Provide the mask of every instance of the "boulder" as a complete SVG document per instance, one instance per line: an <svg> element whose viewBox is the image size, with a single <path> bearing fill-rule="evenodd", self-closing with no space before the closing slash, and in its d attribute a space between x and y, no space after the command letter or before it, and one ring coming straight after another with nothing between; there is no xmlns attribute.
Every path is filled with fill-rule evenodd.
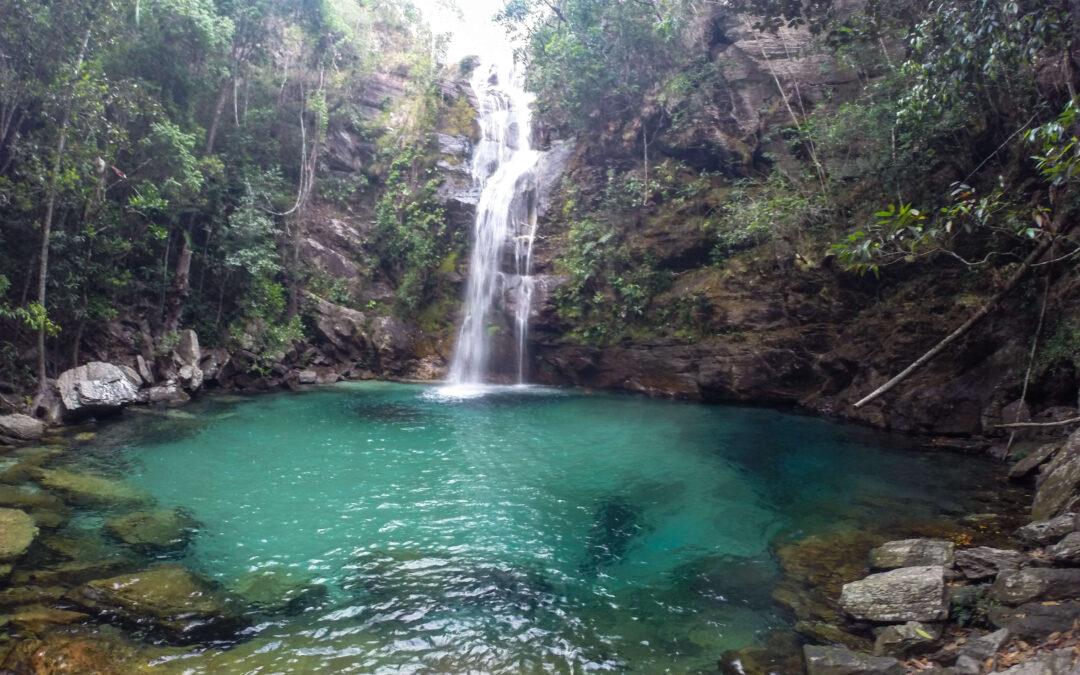
<svg viewBox="0 0 1080 675"><path fill-rule="evenodd" d="M106 524L106 529L111 536L138 551L149 554L179 550L187 546L199 526L198 521L176 508L151 511L140 511L110 520Z"/></svg>
<svg viewBox="0 0 1080 675"><path fill-rule="evenodd" d="M1028 547L1034 547L1043 546L1054 543L1069 533L1076 530L1075 514L1067 513L1048 520L1033 522L1018 529L1017 534L1023 544Z"/></svg>
<svg viewBox="0 0 1080 675"><path fill-rule="evenodd" d="M179 331L179 341L173 351L173 361L178 368L186 365L198 367L202 357L201 351L197 334L194 330L188 329Z"/></svg>
<svg viewBox="0 0 1080 675"><path fill-rule="evenodd" d="M63 502L56 497L44 491L31 489L24 487L16 487L4 485L0 485L0 507L13 508L27 510L37 509L60 510L64 508Z"/></svg>
<svg viewBox="0 0 1080 675"><path fill-rule="evenodd" d="M1076 655L1072 648L1037 653L1026 661L1000 672L1000 675L1071 675L1077 672L1073 665Z"/></svg>
<svg viewBox="0 0 1080 675"><path fill-rule="evenodd" d="M1057 563L1072 565L1080 564L1080 532L1071 532L1056 544L1046 549L1047 554Z"/></svg>
<svg viewBox="0 0 1080 675"><path fill-rule="evenodd" d="M82 623L90 618L87 614L73 611L52 608L42 605L33 605L18 608L11 617L11 624L17 628L37 634L50 626L67 625L75 623Z"/></svg>
<svg viewBox="0 0 1080 675"><path fill-rule="evenodd" d="M1026 555L1019 551L999 549L987 547L977 547L958 551L955 555L955 566L968 580L979 580L997 576L1002 571L1019 569L1022 563L1027 559Z"/></svg>
<svg viewBox="0 0 1080 675"><path fill-rule="evenodd" d="M61 373L57 381L65 419L71 420L90 416L114 413L124 406L137 401L139 382L131 378L130 374L114 364L102 362L92 362Z"/></svg>
<svg viewBox="0 0 1080 675"><path fill-rule="evenodd" d="M58 493L68 502L79 505L92 506L136 505L147 500L146 496L129 485L120 481L91 474L79 473L61 469L42 469L38 468L31 471L31 476L43 487Z"/></svg>
<svg viewBox="0 0 1080 675"><path fill-rule="evenodd" d="M298 383L304 385L316 384L319 379L318 374L315 370L306 369L308 370L303 370L298 373L297 378Z"/></svg>
<svg viewBox="0 0 1080 675"><path fill-rule="evenodd" d="M899 661L893 658L867 655L840 648L806 645L803 651L807 675L902 675L905 671Z"/></svg>
<svg viewBox="0 0 1080 675"><path fill-rule="evenodd" d="M1032 602L1013 608L1005 606L994 606L989 611L987 617L992 625L1001 628L1008 628L1011 634L1020 639L1035 643L1043 641L1052 634L1071 630L1075 621L1080 620L1080 604L1073 602L1051 603Z"/></svg>
<svg viewBox="0 0 1080 675"><path fill-rule="evenodd" d="M9 415L0 415L0 436L5 436L12 439L25 441L39 439L44 433L44 423L36 418L22 414L11 414Z"/></svg>
<svg viewBox="0 0 1080 675"><path fill-rule="evenodd" d="M169 381L162 385L149 388L145 393L146 402L153 404L172 405L181 405L190 401L190 396L183 390L179 384L173 381Z"/></svg>
<svg viewBox="0 0 1080 675"><path fill-rule="evenodd" d="M248 624L236 613L233 600L208 582L176 564L165 564L140 572L92 581L72 591L65 598L103 617L114 617L126 623L156 628L169 639L181 643L189 643L207 639L235 638L237 632Z"/></svg>
<svg viewBox="0 0 1080 675"><path fill-rule="evenodd" d="M257 570L246 575L239 580L232 589L246 604L262 612L271 613L297 614L322 603L327 598L327 588L323 585L313 583L312 579L293 569L274 567Z"/></svg>
<svg viewBox="0 0 1080 675"><path fill-rule="evenodd" d="M1077 501L1080 484L1080 430L1070 435L1061 449L1039 475L1038 485L1032 506L1031 516L1034 521L1048 520L1064 513Z"/></svg>
<svg viewBox="0 0 1080 675"><path fill-rule="evenodd" d="M871 568L886 570L908 567L925 566L952 566L954 556L954 544L948 541L933 539L910 539L888 542L871 550L869 556Z"/></svg>
<svg viewBox="0 0 1080 675"><path fill-rule="evenodd" d="M6 562L14 560L23 555L37 536L39 530L34 521L27 513L16 509L0 508L0 562Z"/></svg>
<svg viewBox="0 0 1080 675"><path fill-rule="evenodd" d="M959 656L966 656L981 664L993 657L1008 643L1012 636L1011 632L1006 628L1002 628L996 631L976 637L969 637L967 641L958 652Z"/></svg>
<svg viewBox="0 0 1080 675"><path fill-rule="evenodd" d="M838 646L857 651L870 651L873 647L872 643L866 638L846 631L835 624L822 621L803 620L796 623L793 629L796 633L812 643L833 646Z"/></svg>
<svg viewBox="0 0 1080 675"><path fill-rule="evenodd" d="M902 625L896 625L885 628L877 637L874 644L873 652L874 656L888 656L898 658L903 658L931 651L939 645L942 632L942 626L910 621Z"/></svg>
<svg viewBox="0 0 1080 675"><path fill-rule="evenodd" d="M1060 448L1060 443L1047 443L1034 450L1026 456L1015 463L1009 470L1008 474L1011 479L1020 479L1027 476L1036 469L1040 467L1052 458Z"/></svg>
<svg viewBox="0 0 1080 675"><path fill-rule="evenodd" d="M191 365L184 365L179 368L178 373L180 381L184 389L190 392L194 392L202 387L204 380L204 373L199 367Z"/></svg>
<svg viewBox="0 0 1080 675"><path fill-rule="evenodd" d="M857 619L876 622L939 621L948 618L948 597L944 579L945 569L939 566L920 566L904 568L872 575L862 580L844 584L841 594L841 605L846 612Z"/></svg>
<svg viewBox="0 0 1080 675"><path fill-rule="evenodd" d="M991 595L1004 604L1015 606L1034 601L1053 601L1080 596L1080 569L1031 568L1002 572L991 588Z"/></svg>

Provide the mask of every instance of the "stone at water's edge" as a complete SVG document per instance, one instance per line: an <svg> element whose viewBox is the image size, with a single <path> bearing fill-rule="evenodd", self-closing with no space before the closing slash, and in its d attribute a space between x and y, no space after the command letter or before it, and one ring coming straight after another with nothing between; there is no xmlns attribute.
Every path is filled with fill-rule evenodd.
<svg viewBox="0 0 1080 675"><path fill-rule="evenodd" d="M1010 570L1017 570L1027 558L1023 552L985 547L976 547L955 552L955 563L960 572L969 580L979 580L994 577L1003 571Z"/></svg>
<svg viewBox="0 0 1080 675"><path fill-rule="evenodd" d="M1048 520L1040 520L1033 522L1018 529L1017 534L1023 544L1027 547L1031 548L1055 543L1063 537L1076 530L1076 516L1070 512Z"/></svg>
<svg viewBox="0 0 1080 675"><path fill-rule="evenodd" d="M931 651L938 645L942 632L942 626L910 621L902 625L889 626L880 633L875 641L873 650L874 656L889 656L897 658L906 658L912 655Z"/></svg>
<svg viewBox="0 0 1080 675"><path fill-rule="evenodd" d="M1016 571L1007 571L1000 574L991 589L991 594L1002 603L1015 606L1034 601L1051 601L1080 597L1080 569L1038 568L1029 568Z"/></svg>
<svg viewBox="0 0 1080 675"><path fill-rule="evenodd" d="M1055 633L1071 630L1075 621L1080 620L1080 604L1068 602L1045 604L1041 602L1032 602L1013 608L999 605L990 609L988 619L993 625L1002 628L1008 628L1015 637L1030 642L1040 642Z"/></svg>
<svg viewBox="0 0 1080 675"><path fill-rule="evenodd" d="M906 671L897 659L886 657L877 657L850 651L846 649L808 645L803 648L807 675L902 675Z"/></svg>
<svg viewBox="0 0 1080 675"><path fill-rule="evenodd" d="M44 423L36 418L22 414L12 414L10 415L0 415L0 437L6 436L18 440L36 440L44 434Z"/></svg>
<svg viewBox="0 0 1080 675"><path fill-rule="evenodd" d="M903 568L869 576L862 580L844 584L841 594L841 605L846 612L857 619L877 622L940 621L948 618L948 597L944 579L945 569L939 565Z"/></svg>
<svg viewBox="0 0 1080 675"><path fill-rule="evenodd" d="M38 533L38 529L34 521L29 515L22 511L14 509L0 508L0 562L6 562L14 560L22 556L33 542Z"/></svg>
<svg viewBox="0 0 1080 675"><path fill-rule="evenodd" d="M1015 479L1023 478L1052 458L1062 446L1059 442L1054 442L1042 445L1012 466L1009 470L1008 474L1010 478Z"/></svg>
<svg viewBox="0 0 1080 675"><path fill-rule="evenodd" d="M875 569L888 570L906 567L925 566L952 566L955 547L953 543L945 540L927 539L911 539L888 542L870 551L870 566Z"/></svg>
<svg viewBox="0 0 1080 675"><path fill-rule="evenodd" d="M248 622L239 616L230 597L179 565L167 564L139 572L93 581L68 593L67 599L98 614L117 617L123 622L154 627L161 630L172 642L187 643L210 639L235 639L237 632L247 626Z"/></svg>
<svg viewBox="0 0 1080 675"><path fill-rule="evenodd" d="M1080 430L1070 435L1061 449L1043 469L1041 473L1031 512L1032 520L1037 521L1047 520L1064 513L1076 503L1080 494Z"/></svg>
<svg viewBox="0 0 1080 675"><path fill-rule="evenodd" d="M139 381L123 369L113 364L102 362L92 362L62 373L57 381L57 386L63 406L65 419L73 420L83 417L116 412L123 406L136 402L138 398Z"/></svg>

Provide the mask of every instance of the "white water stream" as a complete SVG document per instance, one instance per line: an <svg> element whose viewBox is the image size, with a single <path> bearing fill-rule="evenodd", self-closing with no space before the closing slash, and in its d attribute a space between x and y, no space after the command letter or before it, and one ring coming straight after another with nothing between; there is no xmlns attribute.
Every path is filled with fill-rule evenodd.
<svg viewBox="0 0 1080 675"><path fill-rule="evenodd" d="M465 302L465 313L449 375L449 382L454 385L477 385L487 382L494 339L500 325L498 310L504 308L506 300L513 307L518 383L524 382L526 342L534 282L530 274L532 251L536 228L534 170L540 155L530 147L531 124L529 102L511 57L479 65L473 75L472 86L478 98L482 136L473 153L472 176L480 191Z"/></svg>

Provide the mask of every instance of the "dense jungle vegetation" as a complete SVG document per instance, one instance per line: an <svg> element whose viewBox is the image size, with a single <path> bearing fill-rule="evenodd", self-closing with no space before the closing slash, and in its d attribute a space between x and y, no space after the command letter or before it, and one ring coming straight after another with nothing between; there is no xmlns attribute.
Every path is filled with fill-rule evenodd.
<svg viewBox="0 0 1080 675"><path fill-rule="evenodd" d="M436 83L445 36L432 34L413 5L393 0L361 3L342 0L127 0L94 2L14 0L0 5L0 260L0 379L18 382L41 380L79 362L82 345L116 318L143 323L159 351L169 351L178 326L193 327L209 346L236 343L270 358L303 333L301 287L333 293L335 279L315 279L296 262L295 233L315 202L341 203L358 193L379 204L379 234L371 248L376 264L400 269L411 288L402 301L413 304L425 281L416 269L430 264L443 240L441 214L430 201L427 135L442 103ZM324 148L327 132L345 127L369 144L371 161L353 174L327 171ZM365 89L385 74L405 80L403 101L363 101ZM407 215L423 229L400 227Z"/></svg>
<svg viewBox="0 0 1080 675"><path fill-rule="evenodd" d="M415 7L395 0L101 0L97 2L0 0L0 282L0 380L37 383L80 361L85 343L107 338L110 321L140 322L164 350L179 326L195 327L205 344L242 345L268 364L304 333L304 288L344 305L410 317L453 312L452 291L435 276L453 269L469 234L452 230L434 197L441 181L431 137L439 125L470 134L472 113L440 93L439 80L460 76L468 64L443 64L445 37L426 27ZM887 279L901 268L959 265L1004 278L1025 267L1025 256L1049 249L1065 265L1080 249L1070 237L1077 210L1076 49L1080 3L981 0L842 3L829 0L510 0L497 17L516 40L536 102L537 138L579 138L595 170L564 183L549 231L560 237L558 309L577 339L594 344L660 332L693 340L712 331L707 300L676 288L676 275L634 237L643 225L693 227L710 241L702 264L723 267L748 248L784 244L802 266L830 265ZM369 212L373 221L363 266L393 282L393 303L358 302L337 280L298 263L296 233L320 206ZM757 35L764 63L827 60L852 80L840 95L807 93L790 72L767 71L768 103L752 124L741 118L729 84L741 67L723 51L741 36ZM353 172L331 171L324 160L328 129L347 128L370 145L370 163ZM359 101L368 85L389 74L407 82L404 100L367 114Z"/></svg>

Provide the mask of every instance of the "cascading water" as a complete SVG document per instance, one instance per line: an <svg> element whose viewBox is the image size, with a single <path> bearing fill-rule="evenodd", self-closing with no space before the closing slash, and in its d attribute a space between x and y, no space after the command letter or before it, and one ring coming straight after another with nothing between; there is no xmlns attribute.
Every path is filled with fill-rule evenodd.
<svg viewBox="0 0 1080 675"><path fill-rule="evenodd" d="M529 137L531 128L529 99L512 64L512 58L478 66L471 82L478 98L482 137L474 151L472 167L473 180L480 192L475 223L475 240L471 257L465 304L465 314L449 375L450 384L471 385L484 383L488 374L494 331L499 330L494 311L506 301L513 306L518 382L523 382L528 321L534 282L530 274L532 248L536 230L534 170L540 154L530 147Z"/></svg>

